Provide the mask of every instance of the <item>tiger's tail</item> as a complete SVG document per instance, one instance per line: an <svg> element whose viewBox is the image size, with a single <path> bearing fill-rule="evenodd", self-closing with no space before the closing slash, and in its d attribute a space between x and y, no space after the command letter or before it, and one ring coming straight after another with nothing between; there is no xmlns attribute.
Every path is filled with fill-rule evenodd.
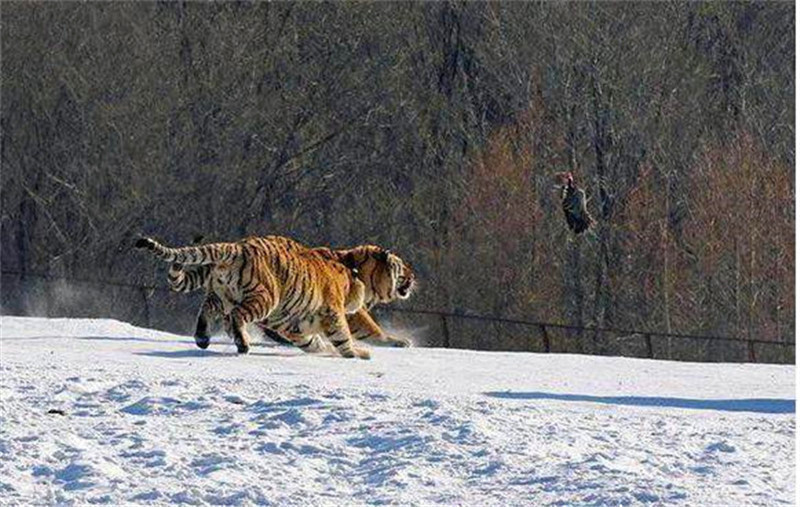
<svg viewBox="0 0 800 507"><path fill-rule="evenodd" d="M162 245L153 239L144 237L137 240L134 246L140 249L147 249L155 256L163 261L181 265L211 265L230 262L239 257L242 253L241 246L236 243L217 243L204 245L175 248L170 248Z"/></svg>

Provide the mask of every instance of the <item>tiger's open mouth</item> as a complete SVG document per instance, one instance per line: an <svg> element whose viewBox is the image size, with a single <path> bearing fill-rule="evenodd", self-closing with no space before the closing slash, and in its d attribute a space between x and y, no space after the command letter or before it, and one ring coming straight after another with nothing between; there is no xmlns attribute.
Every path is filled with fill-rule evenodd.
<svg viewBox="0 0 800 507"><path fill-rule="evenodd" d="M413 281L409 279L404 279L398 283L397 290L396 288L397 296L401 299L406 299L410 296L413 284Z"/></svg>

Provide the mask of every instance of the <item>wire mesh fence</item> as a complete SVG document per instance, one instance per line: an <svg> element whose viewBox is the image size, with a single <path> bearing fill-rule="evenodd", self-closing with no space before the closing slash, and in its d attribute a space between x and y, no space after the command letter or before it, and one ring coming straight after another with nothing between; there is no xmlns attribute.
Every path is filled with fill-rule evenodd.
<svg viewBox="0 0 800 507"><path fill-rule="evenodd" d="M711 335L670 333L652 330L641 330L612 327L579 326L529 320L418 309L389 307L376 310L392 327L403 328L418 326L421 320L426 323L421 329L426 345L470 349L608 355L670 360L714 362L750 362L795 363L795 344L793 340L772 341L754 338L745 338Z"/></svg>
<svg viewBox="0 0 800 507"><path fill-rule="evenodd" d="M607 355L683 361L795 363L794 339L777 341L712 335L672 333L650 330L572 325L523 319L399 307L379 307L374 311L388 332L404 332L412 334L421 346L484 350ZM3 314L60 317L102 317L115 318L135 324L181 333L190 333L193 329L195 315L202 297L197 293L174 298L167 287L105 280L82 279L38 273L3 270L0 286L0 306Z"/></svg>

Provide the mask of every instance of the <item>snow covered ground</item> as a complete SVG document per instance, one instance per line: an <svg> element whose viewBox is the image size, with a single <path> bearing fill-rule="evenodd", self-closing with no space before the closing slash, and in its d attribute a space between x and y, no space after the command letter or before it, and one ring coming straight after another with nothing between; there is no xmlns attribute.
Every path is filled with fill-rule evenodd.
<svg viewBox="0 0 800 507"><path fill-rule="evenodd" d="M0 503L19 505L69 503L303 504L618 505L650 503L696 505L773 505L795 501L795 375L793 366L684 363L571 355L375 348L371 362L305 355L292 348L265 344L241 358L223 337L203 352L189 338L135 327L117 321L2 317L0 393Z"/></svg>

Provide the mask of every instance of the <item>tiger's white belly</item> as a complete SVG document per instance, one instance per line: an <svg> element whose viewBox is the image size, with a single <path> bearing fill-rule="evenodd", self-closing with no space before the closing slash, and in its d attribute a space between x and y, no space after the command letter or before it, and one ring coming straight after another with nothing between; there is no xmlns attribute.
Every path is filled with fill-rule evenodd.
<svg viewBox="0 0 800 507"><path fill-rule="evenodd" d="M300 333L305 336L322 333L323 329L322 330L321 318L317 315L313 315L307 317L299 322L297 326Z"/></svg>

